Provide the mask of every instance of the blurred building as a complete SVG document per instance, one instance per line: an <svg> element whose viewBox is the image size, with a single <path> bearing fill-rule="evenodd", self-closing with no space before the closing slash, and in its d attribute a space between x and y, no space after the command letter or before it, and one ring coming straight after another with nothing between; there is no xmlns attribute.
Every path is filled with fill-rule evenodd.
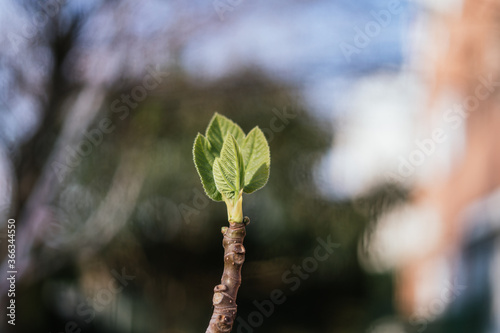
<svg viewBox="0 0 500 333"><path fill-rule="evenodd" d="M406 326L410 331L499 332L500 277L497 263L500 257L499 229L500 141L499 87L500 83L499 51L500 45L498 38L500 5L497 1L466 1L456 3L445 10L432 9L425 13L427 43L419 45L418 74L427 92L426 103L420 110L412 148L399 157L398 165L389 175L393 182L409 189L410 201L382 214L376 224L366 256L371 258L366 266L373 270L395 270L396 298L399 309L406 319Z"/></svg>

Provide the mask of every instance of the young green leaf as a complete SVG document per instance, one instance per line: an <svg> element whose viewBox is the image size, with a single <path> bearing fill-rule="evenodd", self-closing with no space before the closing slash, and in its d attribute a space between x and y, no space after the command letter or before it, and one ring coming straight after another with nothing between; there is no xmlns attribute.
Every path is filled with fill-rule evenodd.
<svg viewBox="0 0 500 333"><path fill-rule="evenodd" d="M261 188L266 184L269 177L270 167L270 150L266 139L262 131L257 126L251 130L244 140L242 147L242 152L244 163L245 176L244 189L244 193L251 193Z"/></svg>
<svg viewBox="0 0 500 333"><path fill-rule="evenodd" d="M260 166L252 176L252 177L248 183L244 188L244 192L249 194L254 192L260 189L264 186L265 186L268 180L269 176L269 165L264 163Z"/></svg>
<svg viewBox="0 0 500 333"><path fill-rule="evenodd" d="M198 134L195 140L193 148L193 156L196 168L202 182L202 184L206 194L213 200L218 201L223 201L222 197L215 184L213 177L213 165L215 158L210 150L210 144L208 140L200 134Z"/></svg>
<svg viewBox="0 0 500 333"><path fill-rule="evenodd" d="M206 132L206 138L210 141L211 145L211 151L215 156L219 156L225 139L229 132L235 139L241 145L245 137L243 130L235 123L226 117L219 114L215 113L210 122Z"/></svg>
<svg viewBox="0 0 500 333"><path fill-rule="evenodd" d="M232 121L216 112L211 120L206 132L206 137L200 134L196 138L193 149L193 154L195 165L202 182L206 194L215 201L225 201L228 211L228 221L239 223L243 222L242 205L242 192L251 193L263 187L268 181L270 169L270 155L268 143L262 131L257 126L246 136L240 127Z"/></svg>
<svg viewBox="0 0 500 333"><path fill-rule="evenodd" d="M221 151L220 156L215 159L213 166L213 172L216 188L223 196L229 199L233 199L239 196L240 192L243 188L244 184L244 171L243 158L236 140L229 132L225 137Z"/></svg>

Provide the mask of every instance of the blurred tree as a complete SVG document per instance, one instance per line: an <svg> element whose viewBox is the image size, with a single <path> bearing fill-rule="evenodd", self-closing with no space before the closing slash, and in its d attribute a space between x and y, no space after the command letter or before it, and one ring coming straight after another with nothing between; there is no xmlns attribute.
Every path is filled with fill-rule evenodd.
<svg viewBox="0 0 500 333"><path fill-rule="evenodd" d="M386 277L372 279L362 272L357 261L357 241L367 219L350 202L334 202L319 191L316 176L318 163L333 140L331 124L315 117L306 110L297 88L272 79L255 68L246 68L220 80L203 82L188 76L178 61L185 41L193 31L210 27L210 18L200 20L195 9L180 3L113 1L74 2L57 8L44 25L35 25L36 34L31 38L22 37L22 30L40 10L35 0L9 5L24 19L9 30L22 38L17 51L7 55L5 62L11 65L12 92L37 102L33 111L16 120L16 128L8 127L12 112L3 112L2 147L9 151L7 162L13 166L13 214L18 217L18 332L71 330L79 328L86 332L178 332L201 331L210 315L211 288L220 278L220 251L211 245L220 241L220 227L226 223L224 205L208 204L191 161L192 140L216 110L234 120L247 132L256 124L262 128L270 144L273 157L273 166L268 186L245 203L245 213L253 217L247 240L248 264L243 271L244 288L241 292L240 314L245 321L256 310L254 301L268 299L272 290L281 289L288 301L258 330L278 332L358 331L377 314L391 312L389 284ZM301 266L319 245L318 237L340 246L312 272L298 276L293 267ZM148 20L149 13L175 13L166 31L163 20ZM0 281L0 297L5 299L6 281ZM1 252L4 263L0 269L6 271L5 252ZM16 99L8 99L8 107L14 107Z"/></svg>

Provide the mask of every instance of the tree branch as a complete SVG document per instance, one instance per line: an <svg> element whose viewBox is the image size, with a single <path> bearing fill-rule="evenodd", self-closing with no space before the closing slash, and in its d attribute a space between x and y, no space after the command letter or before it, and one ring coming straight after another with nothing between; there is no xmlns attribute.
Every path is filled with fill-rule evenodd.
<svg viewBox="0 0 500 333"><path fill-rule="evenodd" d="M229 222L229 227L223 227L221 231L224 236L223 240L224 254L224 268L221 283L214 288L213 304L214 310L208 327L205 333L224 333L231 332L236 315L237 309L236 299L238 290L241 284L241 269L245 259L245 249L243 245L243 241L246 234L246 226L250 221L249 217L245 217L243 223L237 223Z"/></svg>

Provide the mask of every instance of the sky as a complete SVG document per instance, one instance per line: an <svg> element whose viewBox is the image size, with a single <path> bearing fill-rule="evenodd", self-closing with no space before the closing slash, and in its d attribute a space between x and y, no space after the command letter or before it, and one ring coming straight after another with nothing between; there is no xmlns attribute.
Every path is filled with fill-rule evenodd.
<svg viewBox="0 0 500 333"><path fill-rule="evenodd" d="M139 77L145 64L167 61L169 52L166 41L185 38L179 65L196 80L216 80L247 68L257 68L273 78L286 81L297 87L310 110L318 117L330 122L335 130L335 143L318 172L322 189L336 197L354 196L383 180L383 172L398 168L398 157L412 150L412 126L423 99L422 86L411 64L418 24L427 12L456 9L460 2L455 0L435 2L393 0L363 1L261 1L232 0L196 1L190 3L150 1L122 1L118 7L110 7L96 15L83 26L74 58L77 67L83 68L74 79L95 84L109 85L124 76ZM0 101L3 105L0 138L8 145L25 141L38 125L41 105L32 95L12 88L13 75L8 61L16 61L37 87L42 85L51 60L43 45L34 45L23 39L18 46L22 51L15 55L4 47L3 66L0 62L0 90L5 92ZM34 14L12 15L22 10L12 0L0 4L0 27L3 46L11 42L6 38L9 32L21 33L23 26L29 24ZM102 1L72 0L62 8L62 26L69 16L89 12ZM121 49L111 42L120 33L126 33L135 44ZM120 13L120 21L114 21L114 16Z"/></svg>

